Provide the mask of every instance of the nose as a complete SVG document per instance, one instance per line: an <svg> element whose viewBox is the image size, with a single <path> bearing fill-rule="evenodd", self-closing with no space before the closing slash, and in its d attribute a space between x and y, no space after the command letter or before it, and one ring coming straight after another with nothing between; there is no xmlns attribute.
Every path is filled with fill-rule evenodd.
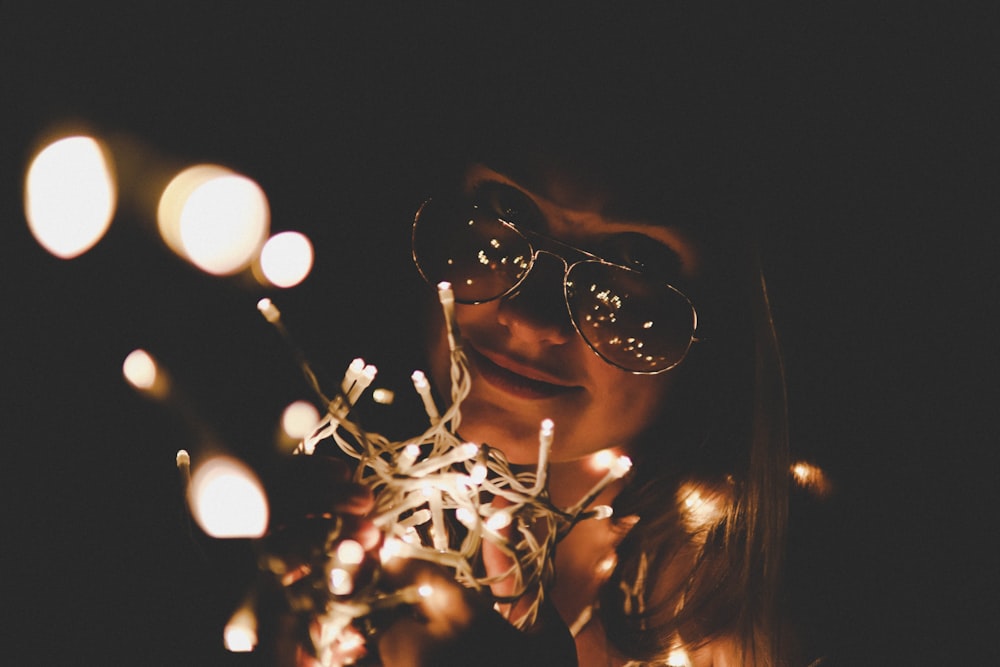
<svg viewBox="0 0 1000 667"><path fill-rule="evenodd" d="M502 299L498 309L497 321L508 329L513 337L526 342L554 345L564 344L574 336L574 329L567 310L563 288L566 265L562 258L543 251L537 254L531 270L515 292Z"/></svg>

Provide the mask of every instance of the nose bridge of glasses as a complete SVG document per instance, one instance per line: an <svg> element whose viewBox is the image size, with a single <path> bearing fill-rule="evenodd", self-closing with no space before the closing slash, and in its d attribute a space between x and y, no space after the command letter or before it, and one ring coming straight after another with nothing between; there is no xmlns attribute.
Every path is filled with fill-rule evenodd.
<svg viewBox="0 0 1000 667"><path fill-rule="evenodd" d="M517 230L529 242L535 255L543 253L551 256L561 261L567 270L576 263L586 260L597 259L593 254L555 238L536 232L527 233Z"/></svg>

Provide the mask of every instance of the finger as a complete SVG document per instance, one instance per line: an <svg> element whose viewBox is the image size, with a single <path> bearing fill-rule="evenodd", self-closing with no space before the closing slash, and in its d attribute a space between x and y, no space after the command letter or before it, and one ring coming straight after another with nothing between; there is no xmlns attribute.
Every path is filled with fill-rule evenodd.
<svg viewBox="0 0 1000 667"><path fill-rule="evenodd" d="M516 581L514 574L511 570L515 563L512 556L500 549L498 545L488 538L483 539L481 552L484 566L488 577L501 577L506 573L511 572L491 585L491 590L496 597L509 597L515 594ZM498 510L508 507L512 504L501 496L497 496L492 499L491 504L493 508ZM503 539L509 543L511 538L513 522L496 531Z"/></svg>

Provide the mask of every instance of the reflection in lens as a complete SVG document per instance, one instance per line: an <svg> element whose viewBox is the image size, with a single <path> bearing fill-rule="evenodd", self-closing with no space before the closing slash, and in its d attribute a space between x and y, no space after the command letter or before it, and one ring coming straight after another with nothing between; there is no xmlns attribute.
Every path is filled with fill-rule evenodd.
<svg viewBox="0 0 1000 667"><path fill-rule="evenodd" d="M570 272L567 282L567 297L574 320L582 336L598 354L615 365L634 372L656 372L675 366L686 354L695 325L693 309L685 297L669 286L654 283L640 274L597 262L577 263Z"/></svg>
<svg viewBox="0 0 1000 667"><path fill-rule="evenodd" d="M418 214L413 231L413 245L414 257L423 276L431 285L445 280L453 285L456 301L467 303L485 302L501 296L517 284L530 267L531 249L526 239L509 226L502 223L490 214L473 209L464 211L435 202L427 202Z"/></svg>

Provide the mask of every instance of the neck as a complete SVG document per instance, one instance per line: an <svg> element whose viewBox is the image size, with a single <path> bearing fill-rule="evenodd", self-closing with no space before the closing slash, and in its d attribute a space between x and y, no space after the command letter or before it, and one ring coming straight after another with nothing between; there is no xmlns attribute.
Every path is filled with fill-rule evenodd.
<svg viewBox="0 0 1000 667"><path fill-rule="evenodd" d="M596 467L589 458L579 460L550 463L548 475L548 489L551 502L558 508L562 509L572 506L589 493L606 476L606 469ZM602 491L589 507L604 504L610 504L622 487L622 480L615 480Z"/></svg>

